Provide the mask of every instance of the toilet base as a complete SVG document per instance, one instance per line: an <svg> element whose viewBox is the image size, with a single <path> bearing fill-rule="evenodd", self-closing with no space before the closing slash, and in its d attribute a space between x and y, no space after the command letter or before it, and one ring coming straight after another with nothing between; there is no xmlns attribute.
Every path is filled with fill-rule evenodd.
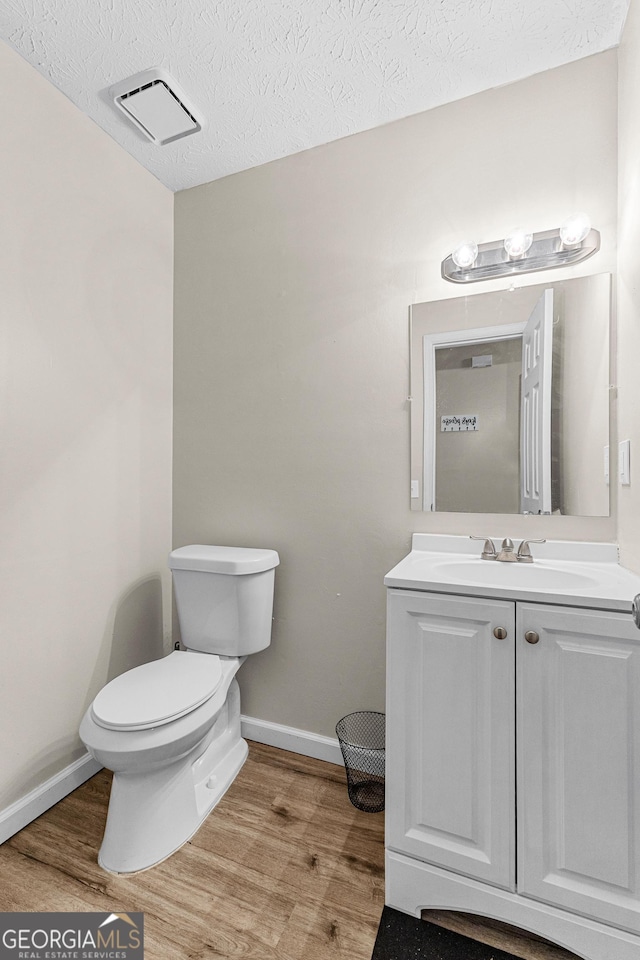
<svg viewBox="0 0 640 960"><path fill-rule="evenodd" d="M105 833L97 861L103 869L113 874L130 874L149 869L174 853L193 836L230 786L246 760L248 747L240 732L240 701L238 683L233 679L225 703L206 738L191 753L172 764L138 774L114 773Z"/></svg>

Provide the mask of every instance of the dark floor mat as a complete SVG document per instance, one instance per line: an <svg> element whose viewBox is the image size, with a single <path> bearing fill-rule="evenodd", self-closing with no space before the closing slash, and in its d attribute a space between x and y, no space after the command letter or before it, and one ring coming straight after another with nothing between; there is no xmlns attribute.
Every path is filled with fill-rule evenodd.
<svg viewBox="0 0 640 960"><path fill-rule="evenodd" d="M371 960L519 960L512 955L478 942L467 937L405 914L389 907L385 906L383 912Z"/></svg>

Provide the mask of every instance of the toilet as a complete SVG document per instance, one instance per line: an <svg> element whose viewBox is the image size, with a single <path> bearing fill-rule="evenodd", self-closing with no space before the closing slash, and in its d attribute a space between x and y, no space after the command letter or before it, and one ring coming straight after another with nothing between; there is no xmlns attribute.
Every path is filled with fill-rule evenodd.
<svg viewBox="0 0 640 960"><path fill-rule="evenodd" d="M114 773L104 838L97 860L106 871L119 874L142 871L169 857L193 835L230 786L247 757L248 747L240 732L240 693L235 675L247 656L268 647L271 637L274 578L279 559L275 550L203 545L190 545L174 550L169 557L184 650L175 650L164 658L137 667L112 680L98 694L81 722L80 736L91 756Z"/></svg>

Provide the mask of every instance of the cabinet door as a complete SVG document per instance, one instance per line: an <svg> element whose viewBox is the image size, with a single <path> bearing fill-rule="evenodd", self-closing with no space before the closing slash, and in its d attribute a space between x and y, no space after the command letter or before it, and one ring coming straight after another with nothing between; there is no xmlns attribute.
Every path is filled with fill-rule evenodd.
<svg viewBox="0 0 640 960"><path fill-rule="evenodd" d="M516 647L518 700L518 892L635 932L640 931L640 633L627 615L519 603ZM524 633L533 630L540 636L536 644L525 642Z"/></svg>
<svg viewBox="0 0 640 960"><path fill-rule="evenodd" d="M387 847L508 889L514 889L515 812L514 807L514 689L515 685L514 640L515 612L514 603L394 590L388 593L386 805ZM498 640L493 629L503 627L507 637Z"/></svg>

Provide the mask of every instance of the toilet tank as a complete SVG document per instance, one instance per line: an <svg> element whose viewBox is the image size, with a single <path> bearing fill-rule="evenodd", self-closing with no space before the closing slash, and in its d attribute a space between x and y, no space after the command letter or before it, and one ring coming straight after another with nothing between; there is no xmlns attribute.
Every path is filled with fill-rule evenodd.
<svg viewBox="0 0 640 960"><path fill-rule="evenodd" d="M205 545L196 544L182 547L172 551L169 557L169 566L172 572L177 610L183 644L187 649L226 656L245 656L264 649L270 644L272 619L275 568L279 563L278 553L274 550Z"/></svg>

